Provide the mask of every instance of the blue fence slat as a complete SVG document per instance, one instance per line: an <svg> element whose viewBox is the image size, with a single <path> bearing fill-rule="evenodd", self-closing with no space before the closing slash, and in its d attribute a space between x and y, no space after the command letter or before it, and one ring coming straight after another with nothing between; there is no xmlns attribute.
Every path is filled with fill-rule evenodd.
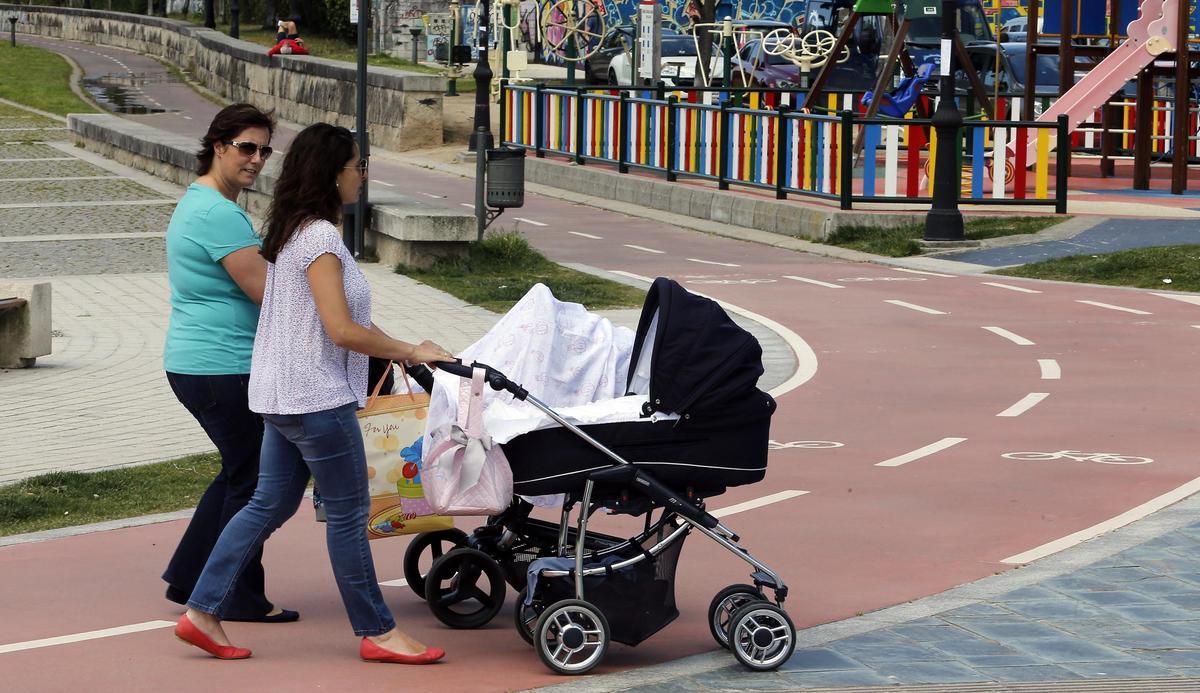
<svg viewBox="0 0 1200 693"><path fill-rule="evenodd" d="M969 130L972 137L972 178L971 195L972 199L981 199L984 195L984 175L986 167L986 162L984 156L985 129L981 127L976 127Z"/></svg>
<svg viewBox="0 0 1200 693"><path fill-rule="evenodd" d="M863 171L863 183L862 194L870 196L874 195L876 191L876 151L879 145L881 137L881 125L867 125L864 132Z"/></svg>

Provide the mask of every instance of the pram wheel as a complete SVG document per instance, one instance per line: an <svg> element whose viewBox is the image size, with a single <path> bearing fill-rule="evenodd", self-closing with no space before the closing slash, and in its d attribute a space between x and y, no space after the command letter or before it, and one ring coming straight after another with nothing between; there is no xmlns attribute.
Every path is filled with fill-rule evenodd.
<svg viewBox="0 0 1200 693"><path fill-rule="evenodd" d="M588 672L603 659L609 643L610 629L606 617L599 609L585 601L570 599L557 602L546 609L538 620L535 630L535 648L540 658L547 667L558 674L577 675Z"/></svg>
<svg viewBox="0 0 1200 693"><path fill-rule="evenodd" d="M406 549L403 560L403 573L409 587L419 597L425 600L425 586L427 575L421 572L422 555L429 549L431 556L431 563L435 562L452 549L466 544L467 534L459 529L447 529L431 532L420 533L412 540Z"/></svg>
<svg viewBox="0 0 1200 693"><path fill-rule="evenodd" d="M518 593L514 607L514 625L517 632L528 645L534 645L534 633L540 614L531 606L524 604L528 588L526 587Z"/></svg>
<svg viewBox="0 0 1200 693"><path fill-rule="evenodd" d="M751 602L766 600L761 590L751 585L741 584L734 584L724 588L712 599L708 612L708 620L711 634L716 642L724 648L729 649L728 631L733 614L743 606Z"/></svg>
<svg viewBox="0 0 1200 693"><path fill-rule="evenodd" d="M741 607L732 615L728 639L730 648L738 661L746 668L757 671L770 671L777 668L790 657L794 650L796 641L794 625L782 608L768 602L751 602Z"/></svg>
<svg viewBox="0 0 1200 693"><path fill-rule="evenodd" d="M503 606L506 588L499 564L485 553L471 548L456 548L440 558L433 564L426 579L425 590L426 600L435 616L445 625L458 629L473 629L489 623ZM480 578L486 580L486 586L481 589Z"/></svg>

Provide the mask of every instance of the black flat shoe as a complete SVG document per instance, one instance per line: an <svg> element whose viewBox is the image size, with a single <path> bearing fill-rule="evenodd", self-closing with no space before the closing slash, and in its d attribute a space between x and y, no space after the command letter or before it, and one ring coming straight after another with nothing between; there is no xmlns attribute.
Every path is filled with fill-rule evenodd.
<svg viewBox="0 0 1200 693"><path fill-rule="evenodd" d="M233 617L224 617L222 621L245 622L270 623L285 623L299 621L299 614L297 611L282 609L280 613L273 615L266 615L258 617L241 618Z"/></svg>

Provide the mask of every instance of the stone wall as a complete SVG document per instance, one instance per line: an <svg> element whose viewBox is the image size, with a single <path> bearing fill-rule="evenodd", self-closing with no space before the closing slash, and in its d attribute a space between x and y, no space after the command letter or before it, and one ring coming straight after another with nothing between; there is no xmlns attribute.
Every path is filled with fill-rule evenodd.
<svg viewBox="0 0 1200 693"><path fill-rule="evenodd" d="M274 111L280 118L301 124L323 121L354 128L357 73L353 64L308 56L267 56L263 46L229 38L220 32L167 19L95 10L0 4L0 16L19 15L18 30L25 33L128 49L159 58L190 72L199 83L233 101L246 101ZM367 118L372 145L398 152L442 143L442 96L447 82L442 77L404 72L395 69L368 67Z"/></svg>

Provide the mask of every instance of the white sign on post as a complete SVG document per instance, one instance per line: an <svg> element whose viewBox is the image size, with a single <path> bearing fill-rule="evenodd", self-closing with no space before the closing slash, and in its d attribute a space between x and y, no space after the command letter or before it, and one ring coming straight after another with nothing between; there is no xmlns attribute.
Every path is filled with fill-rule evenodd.
<svg viewBox="0 0 1200 693"><path fill-rule="evenodd" d="M661 24L659 20L659 10L656 0L641 0L638 7L638 58L637 75L639 79L648 79L655 83L659 78L661 62Z"/></svg>
<svg viewBox="0 0 1200 693"><path fill-rule="evenodd" d="M350 0L349 5L349 17L350 23L356 25L359 20L359 3L362 0Z"/></svg>

